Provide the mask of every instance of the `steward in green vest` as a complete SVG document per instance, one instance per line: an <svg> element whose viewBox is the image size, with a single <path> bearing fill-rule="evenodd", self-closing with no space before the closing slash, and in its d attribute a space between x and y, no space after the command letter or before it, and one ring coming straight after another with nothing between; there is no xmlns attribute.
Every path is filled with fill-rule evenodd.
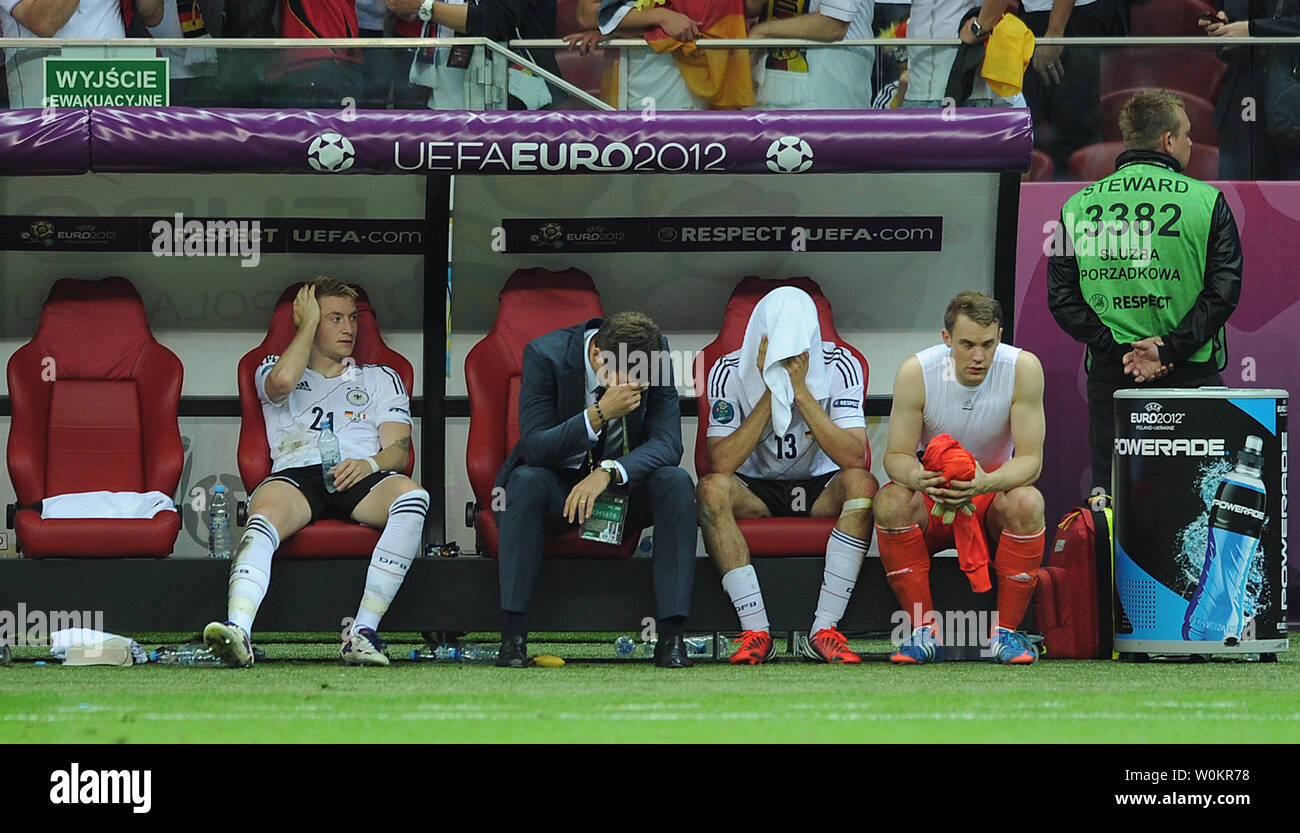
<svg viewBox="0 0 1300 833"><path fill-rule="evenodd" d="M1172 93L1158 90L1139 93L1121 110L1120 123L1126 149L1116 160L1116 171L1072 196L1065 204L1052 244L1048 269L1048 304L1054 317L1066 333L1086 346L1094 484L1108 486L1113 435L1112 395L1119 388L1217 385L1227 359L1224 325L1239 300L1243 256L1235 220L1221 191L1182 173L1191 157L1190 125L1182 100Z"/></svg>

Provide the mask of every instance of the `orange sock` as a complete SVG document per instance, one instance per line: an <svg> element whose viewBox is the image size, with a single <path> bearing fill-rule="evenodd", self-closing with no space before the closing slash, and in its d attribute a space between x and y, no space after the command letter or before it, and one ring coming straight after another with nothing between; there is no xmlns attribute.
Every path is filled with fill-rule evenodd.
<svg viewBox="0 0 1300 833"><path fill-rule="evenodd" d="M1024 616L1036 586L1038 572L1042 561L1046 530L1041 529L1036 533L1025 535L1014 534L1005 530L1001 533L995 559L995 570L998 577L997 604L998 625L1013 630L1017 628Z"/></svg>
<svg viewBox="0 0 1300 833"><path fill-rule="evenodd" d="M925 624L933 624L933 606L929 578L931 557L919 526L915 525L901 531L888 531L877 525L879 548L887 579L905 613L911 618L913 629ZM918 607L922 621L916 621Z"/></svg>

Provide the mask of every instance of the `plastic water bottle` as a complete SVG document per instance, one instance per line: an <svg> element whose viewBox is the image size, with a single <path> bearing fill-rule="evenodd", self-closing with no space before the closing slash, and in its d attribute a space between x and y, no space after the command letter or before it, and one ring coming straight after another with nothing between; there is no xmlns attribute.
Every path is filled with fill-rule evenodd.
<svg viewBox="0 0 1300 833"><path fill-rule="evenodd" d="M149 652L149 661L154 663L187 666L210 665L221 665L221 660L212 654L206 646L193 644L187 644L175 647L162 647Z"/></svg>
<svg viewBox="0 0 1300 833"><path fill-rule="evenodd" d="M621 659L653 657L657 640L643 641L639 642L627 636L619 636L614 643L615 655Z"/></svg>
<svg viewBox="0 0 1300 833"><path fill-rule="evenodd" d="M208 524L209 534L209 553L211 558L231 559L230 509L224 485L215 485L214 494L209 510Z"/></svg>
<svg viewBox="0 0 1300 833"><path fill-rule="evenodd" d="M466 645L461 647L461 661L465 663L478 664L486 664L495 663L498 657L499 649L495 647L476 645Z"/></svg>
<svg viewBox="0 0 1300 833"><path fill-rule="evenodd" d="M471 644L465 645L445 643L432 648L412 649L409 654L410 660L449 663L488 664L495 663L499 653L499 648Z"/></svg>
<svg viewBox="0 0 1300 833"><path fill-rule="evenodd" d="M693 658L703 658L712 656L714 640L712 636L702 636L700 637L689 637L684 639L685 644L687 649L688 657Z"/></svg>
<svg viewBox="0 0 1300 833"><path fill-rule="evenodd" d="M1251 434L1246 439L1245 447L1238 455L1234 470L1221 479L1211 506L1206 556L1197 589L1186 611L1182 634L1186 640L1221 640L1228 645L1237 645L1244 626L1244 599L1249 571L1265 523L1267 506L1265 487L1261 479L1262 461L1262 439Z"/></svg>
<svg viewBox="0 0 1300 833"><path fill-rule="evenodd" d="M413 649L409 652L409 658L416 661L437 662L445 663L456 662L460 660L461 649L459 645L451 643L444 643L432 648L428 647Z"/></svg>
<svg viewBox="0 0 1300 833"><path fill-rule="evenodd" d="M333 493L337 491L334 479L335 470L341 459L338 439L332 430L332 419L326 418L321 423L318 444L321 460L322 473L325 486L328 492Z"/></svg>

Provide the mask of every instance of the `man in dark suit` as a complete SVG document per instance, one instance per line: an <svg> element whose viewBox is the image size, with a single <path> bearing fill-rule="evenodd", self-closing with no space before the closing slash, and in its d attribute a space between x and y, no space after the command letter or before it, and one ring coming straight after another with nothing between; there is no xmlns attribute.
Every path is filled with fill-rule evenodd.
<svg viewBox="0 0 1300 833"><path fill-rule="evenodd" d="M683 452L678 396L667 357L667 344L655 323L641 313L627 312L548 333L530 342L524 349L519 407L520 439L497 474L496 485L504 487L504 509L495 513L500 532L499 567L503 628L498 667L527 666L527 630L525 613L540 569L544 537L585 522L592 514L596 499L612 487L629 490L629 519L651 517L655 529L654 576L658 640L655 657L658 667L691 667L681 632L690 607L696 543L696 511L693 481L678 465Z"/></svg>

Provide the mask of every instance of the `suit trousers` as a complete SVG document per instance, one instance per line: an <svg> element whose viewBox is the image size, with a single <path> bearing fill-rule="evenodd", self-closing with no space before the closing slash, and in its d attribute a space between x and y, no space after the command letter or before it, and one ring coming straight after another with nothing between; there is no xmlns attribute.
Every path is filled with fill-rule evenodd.
<svg viewBox="0 0 1300 833"><path fill-rule="evenodd" d="M524 465L511 472L505 484L505 509L495 513L499 531L499 576L501 608L507 612L526 613L541 568L544 537L576 528L562 517L565 498L586 472L575 470L560 470ZM629 527L654 526L653 578L657 617L688 616L694 579L697 522L694 485L688 473L679 467L663 467L654 471L645 481L630 488Z"/></svg>

